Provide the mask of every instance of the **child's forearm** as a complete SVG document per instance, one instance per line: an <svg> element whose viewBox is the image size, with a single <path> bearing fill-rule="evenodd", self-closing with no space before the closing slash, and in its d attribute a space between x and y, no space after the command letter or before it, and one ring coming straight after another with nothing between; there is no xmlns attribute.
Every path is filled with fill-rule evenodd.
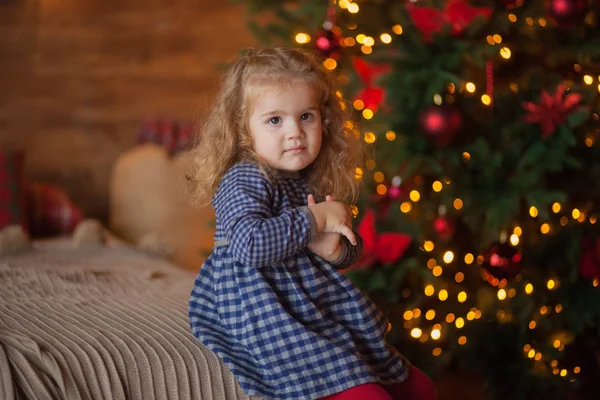
<svg viewBox="0 0 600 400"><path fill-rule="evenodd" d="M228 239L229 245L235 259L248 266L257 268L282 261L304 248L311 242L316 233L315 221L307 207L300 207L285 211L276 217L268 218L257 218L250 216L240 218L231 229L232 234Z"/></svg>

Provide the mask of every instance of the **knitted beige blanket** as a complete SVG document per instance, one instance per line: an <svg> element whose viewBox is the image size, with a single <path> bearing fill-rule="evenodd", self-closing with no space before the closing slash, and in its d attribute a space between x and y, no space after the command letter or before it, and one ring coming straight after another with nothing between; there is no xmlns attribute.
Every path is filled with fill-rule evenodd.
<svg viewBox="0 0 600 400"><path fill-rule="evenodd" d="M217 357L197 342L190 332L187 315L188 297L195 278L195 273L182 270L164 261L152 258L125 247L76 250L63 246L39 246L36 250L0 259L0 399L92 399L165 400L169 399L212 400L247 399L229 371Z"/></svg>

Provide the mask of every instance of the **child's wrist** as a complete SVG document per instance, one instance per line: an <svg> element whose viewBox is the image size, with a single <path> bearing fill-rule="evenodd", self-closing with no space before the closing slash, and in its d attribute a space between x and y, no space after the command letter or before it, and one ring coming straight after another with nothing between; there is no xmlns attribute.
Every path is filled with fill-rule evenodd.
<svg viewBox="0 0 600 400"><path fill-rule="evenodd" d="M325 226L325 220L318 211L318 208L315 209L316 205L310 205L312 206L308 206L308 210L312 213L313 219L315 223L316 232L318 233L323 231Z"/></svg>
<svg viewBox="0 0 600 400"><path fill-rule="evenodd" d="M331 263L341 262L342 252L342 246L338 246L338 247L329 257L325 258L326 260L327 261Z"/></svg>

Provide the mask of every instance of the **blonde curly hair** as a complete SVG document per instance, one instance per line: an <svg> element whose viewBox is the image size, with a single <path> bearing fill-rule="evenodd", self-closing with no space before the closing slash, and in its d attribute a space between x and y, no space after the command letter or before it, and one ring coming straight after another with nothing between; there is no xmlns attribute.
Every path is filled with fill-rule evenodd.
<svg viewBox="0 0 600 400"><path fill-rule="evenodd" d="M188 177L194 201L201 204L209 202L225 173L238 162L245 161L256 163L271 180L274 175L272 169L261 163L253 149L248 123L253 99L257 93L291 87L298 83L311 85L320 92L319 104L322 121L322 143L320 151L314 162L302 171L308 183L311 192L318 199L324 199L327 194L339 201L354 204L359 196L359 182L356 178L356 168L363 166L366 156L365 150L358 131L351 122L350 108L336 91L333 78L310 53L298 49L278 48L269 48L260 50L246 49L239 55L222 78L221 89L207 119L197 132L197 143L191 151L192 161L192 170Z"/></svg>

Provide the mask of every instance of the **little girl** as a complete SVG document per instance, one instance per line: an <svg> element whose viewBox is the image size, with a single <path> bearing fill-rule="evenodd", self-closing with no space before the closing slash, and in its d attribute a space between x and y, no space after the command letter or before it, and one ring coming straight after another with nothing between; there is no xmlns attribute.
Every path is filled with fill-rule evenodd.
<svg viewBox="0 0 600 400"><path fill-rule="evenodd" d="M190 325L195 336L222 359L233 373L245 393L268 399L434 399L436 390L426 376L410 365L385 339L388 322L375 305L338 271L356 261L362 245L360 237L352 230L350 209L344 202L354 202L359 194L354 170L365 161L359 136L347 127L347 109L336 94L332 79L311 55L295 49L267 49L262 51L249 50L235 61L224 77L220 93L194 150L195 167L191 178L199 199L211 195L216 217L215 245L195 281L189 304Z"/></svg>

